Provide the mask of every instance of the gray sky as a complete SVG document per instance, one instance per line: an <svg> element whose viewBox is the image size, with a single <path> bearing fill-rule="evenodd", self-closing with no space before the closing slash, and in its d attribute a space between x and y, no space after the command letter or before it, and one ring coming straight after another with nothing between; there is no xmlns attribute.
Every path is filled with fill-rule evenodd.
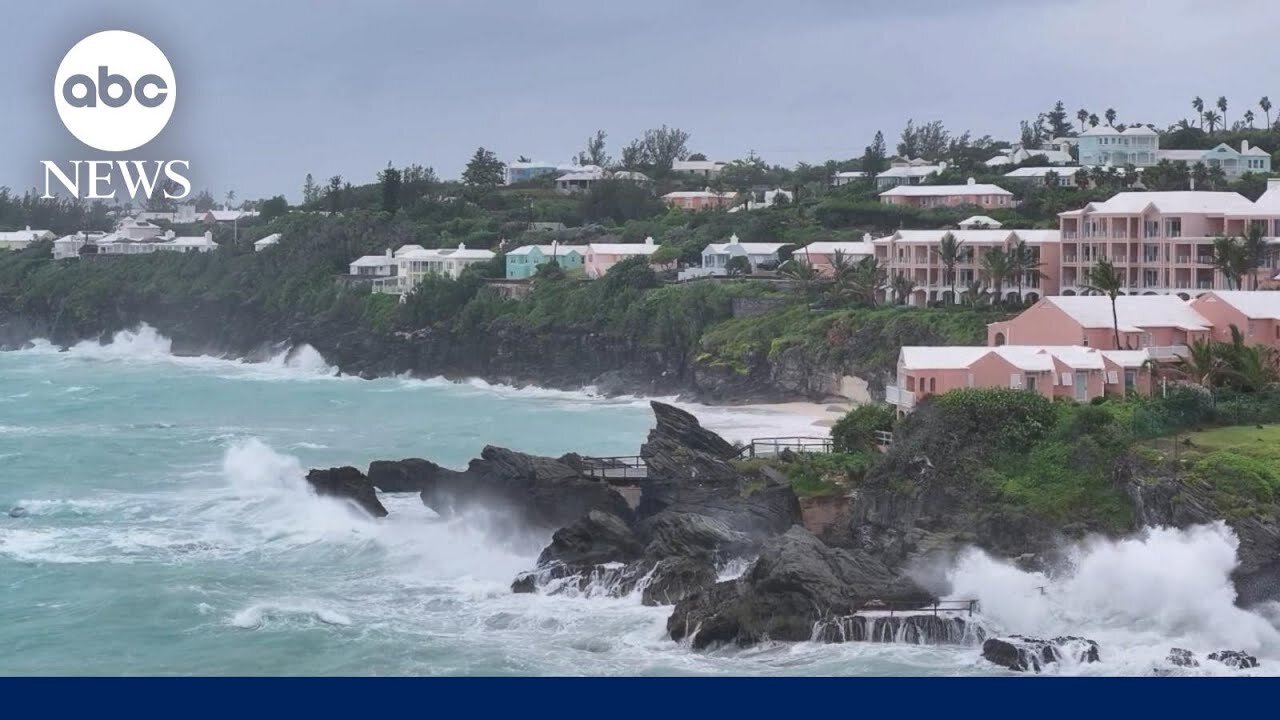
<svg viewBox="0 0 1280 720"><path fill-rule="evenodd" d="M244 199L283 193L296 202L305 173L368 183L385 163L430 165L443 177L456 177L475 148L483 144L508 161L519 155L566 162L598 127L607 130L610 154L646 128L666 123L691 132L690 149L726 161L754 150L772 164L857 156L879 128L892 146L906 119L942 119L951 130L1014 139L1019 123L1063 99L1069 110L1117 108L1119 121L1166 124L1191 115L1190 98L1228 96L1231 122L1269 92L1280 106L1280 54L1273 49L1280 4L1274 0L852 0L695 2L691 0L471 0L327 2L221 0L215 3L68 0L20 3L6 9L5 68L0 75L0 184L23 190L43 183L39 161L104 157L74 140L57 119L51 81L62 55L80 38L104 29L128 29L145 35L167 52L180 89L172 121L158 139L122 159L190 159L192 183L221 197L231 187Z"/></svg>

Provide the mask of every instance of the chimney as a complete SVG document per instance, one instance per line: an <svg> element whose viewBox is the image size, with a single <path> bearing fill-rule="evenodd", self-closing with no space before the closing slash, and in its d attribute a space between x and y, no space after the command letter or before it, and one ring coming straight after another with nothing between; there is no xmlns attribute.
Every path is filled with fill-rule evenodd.
<svg viewBox="0 0 1280 720"><path fill-rule="evenodd" d="M967 184L970 185L974 185L977 183L976 182L975 178L971 177L970 176L967 180Z"/></svg>
<svg viewBox="0 0 1280 720"><path fill-rule="evenodd" d="M460 242L457 249L460 250L465 250L466 248L465 243Z"/></svg>
<svg viewBox="0 0 1280 720"><path fill-rule="evenodd" d="M208 241L212 242L213 237L211 231L207 230L204 235L205 239Z"/></svg>
<svg viewBox="0 0 1280 720"><path fill-rule="evenodd" d="M864 233L862 240L864 242L868 242L868 243L873 241L873 236L869 233Z"/></svg>
<svg viewBox="0 0 1280 720"><path fill-rule="evenodd" d="M26 231L31 231L31 229L30 225L27 225L25 228Z"/></svg>
<svg viewBox="0 0 1280 720"><path fill-rule="evenodd" d="M1249 143L1247 139L1241 141L1241 154L1247 153L1250 147Z"/></svg>
<svg viewBox="0 0 1280 720"><path fill-rule="evenodd" d="M647 236L644 241L645 245L650 246L654 245L654 238L651 236Z"/></svg>
<svg viewBox="0 0 1280 720"><path fill-rule="evenodd" d="M739 244L740 240L738 236L734 232L731 236L729 240L730 244Z"/></svg>
<svg viewBox="0 0 1280 720"><path fill-rule="evenodd" d="M386 248L385 253L385 257L387 260L391 260L395 257L391 248Z"/></svg>

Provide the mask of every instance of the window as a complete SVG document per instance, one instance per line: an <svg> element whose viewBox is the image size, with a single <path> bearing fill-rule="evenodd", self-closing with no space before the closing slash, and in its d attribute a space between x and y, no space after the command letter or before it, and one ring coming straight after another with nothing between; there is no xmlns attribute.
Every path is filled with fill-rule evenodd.
<svg viewBox="0 0 1280 720"><path fill-rule="evenodd" d="M932 377L929 380L929 392L931 393L936 392L936 378Z"/></svg>
<svg viewBox="0 0 1280 720"><path fill-rule="evenodd" d="M1181 218L1170 218L1165 220L1165 237L1181 237Z"/></svg>
<svg viewBox="0 0 1280 720"><path fill-rule="evenodd" d="M1023 386L1023 375L1020 373L1012 373L1010 377L1010 389L1021 389Z"/></svg>
<svg viewBox="0 0 1280 720"><path fill-rule="evenodd" d="M906 390L913 392L916 390L916 381L914 376L908 376L906 380Z"/></svg>

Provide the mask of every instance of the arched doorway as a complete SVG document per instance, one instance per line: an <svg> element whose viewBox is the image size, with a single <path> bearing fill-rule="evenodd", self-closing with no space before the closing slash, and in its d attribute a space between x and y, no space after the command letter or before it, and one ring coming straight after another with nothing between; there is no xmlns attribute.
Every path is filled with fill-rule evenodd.
<svg viewBox="0 0 1280 720"><path fill-rule="evenodd" d="M1006 344L1006 335L1002 332L997 332L994 337L994 346L1002 346Z"/></svg>
<svg viewBox="0 0 1280 720"><path fill-rule="evenodd" d="M1039 301L1040 297L1037 293L1031 292L1026 295L1026 304L1030 305L1035 303Z"/></svg>
<svg viewBox="0 0 1280 720"><path fill-rule="evenodd" d="M1181 292L1176 295L1184 301L1190 301L1190 297L1187 293Z"/></svg>

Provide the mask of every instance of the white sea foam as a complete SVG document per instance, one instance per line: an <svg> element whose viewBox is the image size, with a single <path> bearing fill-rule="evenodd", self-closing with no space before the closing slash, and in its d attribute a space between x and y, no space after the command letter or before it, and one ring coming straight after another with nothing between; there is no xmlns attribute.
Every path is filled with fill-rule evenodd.
<svg viewBox="0 0 1280 720"><path fill-rule="evenodd" d="M1221 649L1240 649L1263 657L1263 671L1280 672L1280 633L1264 616L1234 606L1236 594L1230 576L1236 565L1237 538L1222 522L1183 529L1158 528L1118 541L1096 539L1071 549L1069 569L1055 576L1023 571L974 549L961 555L950 574L953 596L979 599L984 618L1005 632L1039 636L1082 635L1100 642L1103 664L1073 669L1080 672L1115 674L1148 674L1163 664L1170 647L1185 647L1201 655ZM1213 672L1213 664L1206 664L1205 672Z"/></svg>

